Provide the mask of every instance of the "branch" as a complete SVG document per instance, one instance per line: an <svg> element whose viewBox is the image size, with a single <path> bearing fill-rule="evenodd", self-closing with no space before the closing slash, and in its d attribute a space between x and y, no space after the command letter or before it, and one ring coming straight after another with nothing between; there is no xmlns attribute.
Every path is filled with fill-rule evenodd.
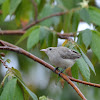
<svg viewBox="0 0 100 100"><path fill-rule="evenodd" d="M89 82L83 81L73 78L69 76L67 77L72 81L80 83L87 85L96 87L100 88L100 84L97 84Z"/></svg>
<svg viewBox="0 0 100 100"><path fill-rule="evenodd" d="M55 68L49 64L39 58L24 50L23 49L16 46L7 42L0 40L0 42L2 46L0 46L0 49L4 50L8 50L16 52L24 55L30 58L39 63L43 65L47 68L48 68L54 72L54 70ZM78 94L83 100L87 100L81 92L77 87L65 74L61 73L60 76L61 77L73 87ZM59 72L57 69L55 73L58 74L59 74Z"/></svg>
<svg viewBox="0 0 100 100"><path fill-rule="evenodd" d="M6 65L6 61L4 61L1 59L0 58L1 63L6 67L4 68L8 68L9 69L8 65Z"/></svg>
<svg viewBox="0 0 100 100"><path fill-rule="evenodd" d="M24 31L37 24L45 20L55 16L60 16L70 12L67 11L66 12L62 12L54 14L51 15L43 18L39 20L35 21L31 24L23 28Z"/></svg>
<svg viewBox="0 0 100 100"><path fill-rule="evenodd" d="M0 35L22 35L27 31L19 30L1 30L0 33ZM58 37L62 39L68 39L70 37L74 37L76 35L72 33L68 33L60 34L62 33L57 33Z"/></svg>
<svg viewBox="0 0 100 100"><path fill-rule="evenodd" d="M0 30L0 35L22 35L27 31L20 30Z"/></svg>
<svg viewBox="0 0 100 100"><path fill-rule="evenodd" d="M2 46L0 46L0 49L3 49L3 50L10 50L10 51L14 51L15 52L21 53L24 54L26 56L32 59L31 57L29 57L29 55L33 56L32 54L29 53L30 53L24 50L23 49L21 50L22 49L10 43L0 40L0 43ZM90 83L91 82L81 81L81 80L76 79L69 76L68 76L69 79L75 82L81 83L86 85L94 86L94 87L97 87L100 88L100 84ZM33 60L37 61L38 62L40 63L41 62L41 59L38 61L35 58L38 58L34 56L34 59ZM1 56L5 56L3 53L0 53ZM42 64L46 66L46 64L49 65L45 62L46 64ZM24 51L24 53L22 53L22 50ZM2 47L2 46L4 46ZM15 48L15 49L14 49ZM39 59L39 58L38 59ZM40 62L39 62L40 61ZM49 68L50 69L50 68ZM53 70L54 70L54 69Z"/></svg>
<svg viewBox="0 0 100 100"><path fill-rule="evenodd" d="M33 0L31 0L34 7L35 16L34 17L35 21L37 21L38 12L38 8L36 2Z"/></svg>
<svg viewBox="0 0 100 100"><path fill-rule="evenodd" d="M35 25L43 21L52 17L59 16L66 14L67 14L72 11L73 12L80 9L80 6L79 8L75 8L69 11L68 10L64 12L61 12L54 14L51 15L43 18L39 20L35 21L31 24L23 28L23 30L26 30Z"/></svg>
<svg viewBox="0 0 100 100"><path fill-rule="evenodd" d="M62 33L57 33L58 37L62 39L68 39L70 37L74 37L76 35L72 33L68 33L60 34Z"/></svg>

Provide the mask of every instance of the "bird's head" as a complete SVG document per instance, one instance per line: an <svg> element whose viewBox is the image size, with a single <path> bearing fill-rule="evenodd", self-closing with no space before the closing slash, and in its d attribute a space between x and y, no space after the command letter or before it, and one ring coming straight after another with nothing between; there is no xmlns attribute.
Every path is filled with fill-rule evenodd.
<svg viewBox="0 0 100 100"><path fill-rule="evenodd" d="M52 55L56 52L55 48L56 49L55 47L48 47L50 48L42 49L39 51L44 51L48 56L51 55Z"/></svg>

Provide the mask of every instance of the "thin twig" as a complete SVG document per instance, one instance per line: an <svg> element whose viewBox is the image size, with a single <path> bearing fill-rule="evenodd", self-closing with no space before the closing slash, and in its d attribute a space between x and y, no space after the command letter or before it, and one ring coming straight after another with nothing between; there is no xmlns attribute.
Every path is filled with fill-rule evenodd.
<svg viewBox="0 0 100 100"><path fill-rule="evenodd" d="M45 20L55 16L60 16L65 14L69 12L67 10L66 12L62 12L54 14L51 15L43 18L39 20L35 21L31 24L23 28L24 31L37 24Z"/></svg>
<svg viewBox="0 0 100 100"><path fill-rule="evenodd" d="M69 11L68 10L64 12L60 12L55 14L53 14L49 16L47 16L39 20L35 21L31 24L23 28L24 31L37 24L43 21L52 17L59 16L67 14L72 11L73 12L80 9L80 6L79 8L75 8Z"/></svg>
<svg viewBox="0 0 100 100"><path fill-rule="evenodd" d="M1 58L0 60L5 67L6 68L10 69L9 68L7 64L6 66L6 61L3 61Z"/></svg>
<svg viewBox="0 0 100 100"><path fill-rule="evenodd" d="M38 13L38 8L36 2L33 0L31 0L34 7L35 16L34 17L35 21L37 21Z"/></svg>
<svg viewBox="0 0 100 100"><path fill-rule="evenodd" d="M16 46L7 42L0 40L0 43L4 44L4 46L0 46L0 49L4 50L8 50L12 51L23 54L24 55L30 58L39 63L43 65L47 68L48 68L54 72L54 70L55 68L49 64L39 58L24 50L23 49ZM61 77L73 87L78 94L83 100L87 100L85 97L77 87L65 74L61 73L60 76ZM55 73L58 74L59 74L59 72L57 69Z"/></svg>
<svg viewBox="0 0 100 100"><path fill-rule="evenodd" d="M97 84L93 83L80 80L73 78L69 76L67 77L72 81L80 83L87 85L96 87L100 88L100 84Z"/></svg>

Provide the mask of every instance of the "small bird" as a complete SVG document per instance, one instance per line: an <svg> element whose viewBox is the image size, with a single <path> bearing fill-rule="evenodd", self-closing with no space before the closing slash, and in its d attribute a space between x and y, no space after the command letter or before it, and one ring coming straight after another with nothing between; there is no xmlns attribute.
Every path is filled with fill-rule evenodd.
<svg viewBox="0 0 100 100"><path fill-rule="evenodd" d="M55 71L60 67L64 69L59 73L59 74L65 70L66 68L71 67L72 67L76 60L77 58L78 60L81 56L79 53L66 47L61 46L59 47L51 47L44 49L43 49L39 51L44 51L47 55L48 56L51 63L56 66L55 70L53 71Z"/></svg>

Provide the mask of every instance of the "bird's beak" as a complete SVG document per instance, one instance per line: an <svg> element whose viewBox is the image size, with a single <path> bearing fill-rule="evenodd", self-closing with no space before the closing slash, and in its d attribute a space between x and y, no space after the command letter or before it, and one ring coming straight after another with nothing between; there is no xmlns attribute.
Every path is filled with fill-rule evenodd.
<svg viewBox="0 0 100 100"><path fill-rule="evenodd" d="M46 52L48 50L46 49L42 49L39 51L42 51Z"/></svg>

